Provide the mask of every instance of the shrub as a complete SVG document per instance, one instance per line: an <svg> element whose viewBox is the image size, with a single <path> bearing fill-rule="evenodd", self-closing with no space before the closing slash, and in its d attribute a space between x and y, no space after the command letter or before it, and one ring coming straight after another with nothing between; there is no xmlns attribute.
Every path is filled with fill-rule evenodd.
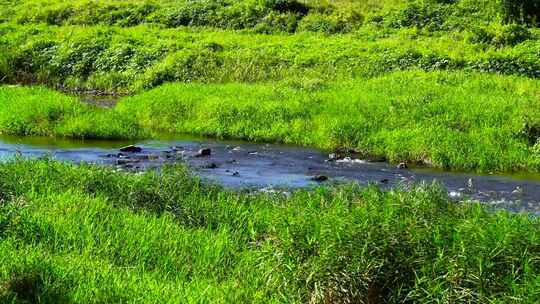
<svg viewBox="0 0 540 304"><path fill-rule="evenodd" d="M202 81L207 82L211 82L216 76L223 64L223 59L213 51L207 48L207 49L181 51L170 55L162 61L148 70L143 78L143 88L151 88L160 85L166 82L178 81L185 82Z"/></svg>
<svg viewBox="0 0 540 304"><path fill-rule="evenodd" d="M274 32L279 31L294 32L296 28L297 20L309 12L309 7L296 1L286 0L244 1L236 2L225 0L213 1L215 0L207 0L203 1L189 1L166 9L154 17L153 22L162 23L169 27L188 26L209 26L221 28L241 29L252 28L256 27L256 30L260 32Z"/></svg>
<svg viewBox="0 0 540 304"><path fill-rule="evenodd" d="M533 121L527 120L523 125L523 126L519 132L519 135L523 138L532 146L537 146L539 141L540 141L540 121Z"/></svg>
<svg viewBox="0 0 540 304"><path fill-rule="evenodd" d="M515 22L532 25L540 25L540 1L534 0L502 0L502 7L505 21L509 23L511 22Z"/></svg>
<svg viewBox="0 0 540 304"><path fill-rule="evenodd" d="M0 302L5 303L66 303L70 303L69 299L64 295L67 293L67 282L47 266L31 265L33 266L25 266L26 269L16 271L12 274L10 279L2 285L0 285Z"/></svg>
<svg viewBox="0 0 540 304"><path fill-rule="evenodd" d="M105 5L94 2L89 2L79 8L76 15L72 17L69 23L74 24L80 24L84 25L89 24L100 24L126 26L134 26L146 22L148 16L159 8L154 4L148 3L136 4L132 3L106 4Z"/></svg>
<svg viewBox="0 0 540 304"><path fill-rule="evenodd" d="M336 33L345 33L353 31L357 29L362 25L364 18L361 14L355 11L337 11L330 15L322 13L312 13L302 19L299 25L299 30L303 31L322 32L331 34Z"/></svg>
<svg viewBox="0 0 540 304"><path fill-rule="evenodd" d="M518 57L510 56L499 56L486 57L485 59L470 63L469 68L477 71L513 75L522 75L533 78L537 78L540 77L540 64L536 61L530 61L522 59Z"/></svg>
<svg viewBox="0 0 540 304"><path fill-rule="evenodd" d="M7 56L4 66L8 66L11 71L6 71L6 77L9 73L20 81L29 82L41 82L55 75L55 71L47 68L47 66L54 56L57 50L57 44L51 41L45 40L37 40L23 46L17 51Z"/></svg>
<svg viewBox="0 0 540 304"><path fill-rule="evenodd" d="M495 34L490 31L485 27L472 27L470 30L469 35L466 39L471 43L491 44L495 37Z"/></svg>
<svg viewBox="0 0 540 304"><path fill-rule="evenodd" d="M188 1L179 6L168 9L163 16L156 21L164 23L167 27L173 27L195 25L212 25L212 21L217 19L217 10L223 6L223 1L205 1Z"/></svg>
<svg viewBox="0 0 540 304"><path fill-rule="evenodd" d="M442 29L448 16L450 15L451 11L448 5L436 3L425 3L413 2L404 9L397 12L390 16L389 22L391 26L397 28L408 27L427 28L431 30L438 30Z"/></svg>
<svg viewBox="0 0 540 304"><path fill-rule="evenodd" d="M264 0L265 7L267 7L274 11L277 11L281 13L293 13L301 15L305 15L309 12L310 8L308 5L299 2L295 0Z"/></svg>
<svg viewBox="0 0 540 304"><path fill-rule="evenodd" d="M532 151L533 153L538 155L539 157L540 155L540 140L539 138L534 146L533 145Z"/></svg>
<svg viewBox="0 0 540 304"><path fill-rule="evenodd" d="M501 46L513 46L531 38L531 32L525 27L520 25L514 24L503 26L502 30L494 37L493 44Z"/></svg>
<svg viewBox="0 0 540 304"><path fill-rule="evenodd" d="M531 32L525 27L521 25L515 24L511 24L505 25L497 29L492 29L484 27L473 27L470 32L468 39L469 42L474 43L479 43L496 46L497 47L514 46L531 38L532 36Z"/></svg>
<svg viewBox="0 0 540 304"><path fill-rule="evenodd" d="M291 33L295 32L298 26L298 19L299 17L295 14L289 12L283 13L271 12L262 19L255 27L255 31L259 33L263 33L286 32Z"/></svg>

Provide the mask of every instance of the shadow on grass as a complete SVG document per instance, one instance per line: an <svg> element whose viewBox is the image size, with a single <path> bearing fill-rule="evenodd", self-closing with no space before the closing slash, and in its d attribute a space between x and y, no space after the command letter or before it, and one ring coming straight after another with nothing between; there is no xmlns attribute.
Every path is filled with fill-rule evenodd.
<svg viewBox="0 0 540 304"><path fill-rule="evenodd" d="M55 303L62 304L71 302L67 296L67 286L53 273L49 270L45 269L25 269L27 270L14 272L6 282L0 283L0 303L11 303L15 304L32 303Z"/></svg>

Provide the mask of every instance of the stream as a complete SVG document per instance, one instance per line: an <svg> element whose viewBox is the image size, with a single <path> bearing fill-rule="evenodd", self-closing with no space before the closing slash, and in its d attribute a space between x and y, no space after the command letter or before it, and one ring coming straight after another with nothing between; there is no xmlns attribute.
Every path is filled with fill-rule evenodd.
<svg viewBox="0 0 540 304"><path fill-rule="evenodd" d="M362 185L377 184L386 190L397 186L406 188L418 183L430 183L437 181L447 189L450 196L457 200L474 199L496 207L518 212L525 211L540 216L540 176L532 174L516 175L483 175L468 173L450 172L425 168L417 169L399 169L395 166L382 162L373 162L350 158L329 159L328 153L313 149L284 145L256 144L238 141L223 141L192 137L170 138L135 142L131 141L104 141L88 140L84 141L36 137L19 137L1 136L0 141L0 159L9 159L17 155L28 157L36 157L49 156L57 160L79 163L84 162L117 167L118 169L138 171L156 168L168 163L184 162L198 175L205 179L233 188L253 188L268 191L275 189L309 187L324 183L337 183L355 181ZM133 145L142 151L121 152L120 148Z"/></svg>

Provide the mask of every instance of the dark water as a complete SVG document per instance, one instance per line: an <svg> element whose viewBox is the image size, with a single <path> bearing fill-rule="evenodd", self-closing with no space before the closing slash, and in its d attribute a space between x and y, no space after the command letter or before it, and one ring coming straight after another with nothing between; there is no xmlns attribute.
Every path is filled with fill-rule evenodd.
<svg viewBox="0 0 540 304"><path fill-rule="evenodd" d="M29 157L36 157L47 155L59 160L75 162L85 162L115 166L121 169L140 170L159 167L166 163L184 161L200 176L233 188L251 187L268 189L274 187L296 188L312 186L318 184L311 179L319 174L329 177L328 183L354 181L364 185L375 183L384 188L398 187L408 187L417 183L431 183L436 180L447 188L450 196L460 200L474 199L514 211L525 211L540 215L540 176L536 175L480 175L465 173L446 172L429 169L398 169L386 163L347 159L335 161L327 161L327 153L311 149L278 145L256 144L234 141L219 141L197 138L165 139L158 141L131 142L127 141L82 141L26 137L0 137L0 158L7 159L17 154ZM119 156L119 148L131 144L144 148L141 153L124 153ZM211 156L197 157L197 151L202 148L211 148Z"/></svg>

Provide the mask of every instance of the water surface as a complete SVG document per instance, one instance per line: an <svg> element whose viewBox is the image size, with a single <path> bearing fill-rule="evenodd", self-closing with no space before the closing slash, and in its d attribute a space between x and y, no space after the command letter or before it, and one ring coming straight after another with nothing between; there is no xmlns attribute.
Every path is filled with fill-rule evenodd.
<svg viewBox="0 0 540 304"><path fill-rule="evenodd" d="M354 159L344 159L336 161L328 161L328 154L322 151L294 146L259 144L236 141L219 141L196 137L143 141L120 141L72 140L38 137L16 137L2 136L0 140L0 158L7 159L18 154L29 157L38 157L46 155L62 161L83 162L114 166L129 170L142 170L159 167L166 163L185 162L198 174L204 178L234 188L256 188L283 187L288 188L309 187L319 184L312 180L314 176L323 175L329 178L329 183L334 183L354 181L362 185L375 183L386 189L393 187L409 187L418 183L426 183L439 182L447 188L450 196L460 200L473 199L515 211L526 211L540 215L540 177L534 174L522 175L482 175L470 173L448 172L430 169L398 169L394 166L383 162L371 162ZM120 153L118 149L131 144L135 144L143 149L140 153ZM210 148L212 152L209 157L197 157L197 151L202 148Z"/></svg>

